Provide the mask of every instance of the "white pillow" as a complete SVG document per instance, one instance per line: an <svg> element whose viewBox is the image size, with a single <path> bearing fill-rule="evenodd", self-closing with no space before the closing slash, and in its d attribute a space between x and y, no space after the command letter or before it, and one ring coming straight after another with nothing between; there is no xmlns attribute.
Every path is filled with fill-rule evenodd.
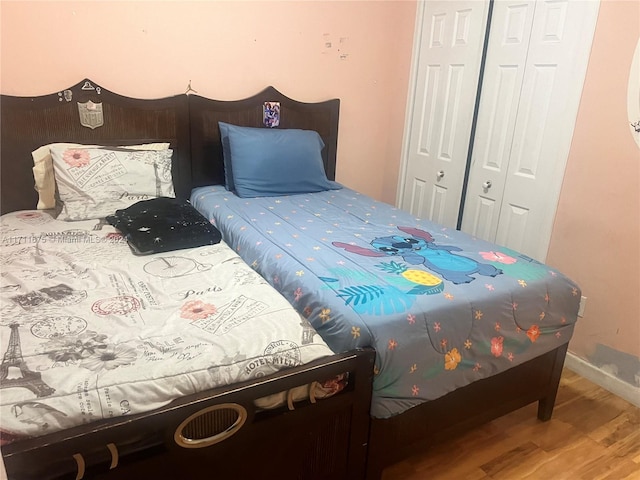
<svg viewBox="0 0 640 480"><path fill-rule="evenodd" d="M139 201L160 197L175 197L171 173L172 150L133 150L126 148L74 148L66 146L54 146L50 148L52 157L56 184L62 207L59 220L79 220L103 218L119 209L124 209Z"/></svg>
<svg viewBox="0 0 640 480"><path fill-rule="evenodd" d="M52 146L87 148L103 148L98 145L86 145L71 143L55 143L42 146L32 152L32 156L34 163L33 172L35 183L35 189L39 195L39 200L37 206L37 210L54 209L56 205L55 191L56 187L55 182L53 164L50 150ZM150 143L147 144L127 146L122 148L141 150L168 150L170 143Z"/></svg>

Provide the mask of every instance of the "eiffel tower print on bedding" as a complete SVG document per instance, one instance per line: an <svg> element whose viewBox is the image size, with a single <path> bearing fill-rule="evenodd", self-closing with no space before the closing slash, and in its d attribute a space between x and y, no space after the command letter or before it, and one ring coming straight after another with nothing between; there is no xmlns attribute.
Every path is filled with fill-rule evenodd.
<svg viewBox="0 0 640 480"><path fill-rule="evenodd" d="M23 358L21 348L18 323L10 323L9 327L11 331L7 348L0 366L0 389L15 387L20 387L25 388L36 394L37 397L44 397L52 394L56 391L43 381L40 373L30 370ZM10 369L19 369L20 376L9 378Z"/></svg>
<svg viewBox="0 0 640 480"><path fill-rule="evenodd" d="M3 357L0 366L0 408L2 441L39 436L104 419L145 412L161 407L179 397L213 388L257 378L333 354L316 332L264 280L223 243L144 256L133 256L125 239L114 227L99 220L64 222L43 211L17 211L0 216L0 263L2 270L0 289L0 333ZM318 399L331 393L320 387Z"/></svg>

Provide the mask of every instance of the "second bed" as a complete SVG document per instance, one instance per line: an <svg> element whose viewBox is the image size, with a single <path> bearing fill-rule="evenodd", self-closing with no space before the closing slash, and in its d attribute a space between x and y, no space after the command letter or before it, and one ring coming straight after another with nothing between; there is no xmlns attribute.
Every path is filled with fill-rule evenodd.
<svg viewBox="0 0 640 480"><path fill-rule="evenodd" d="M551 415L566 351L577 317L580 294L578 286L561 273L520 253L416 217L334 182L340 100L311 103L297 102L270 88L251 98L237 101L220 101L190 96L191 166L194 189L190 197L194 206L219 228L228 244L250 265L287 298L336 352L368 346L376 349L368 462L368 477L379 478L384 467L429 444L532 402L539 402L538 418L547 420ZM277 122L267 115L273 105L277 106Z"/></svg>

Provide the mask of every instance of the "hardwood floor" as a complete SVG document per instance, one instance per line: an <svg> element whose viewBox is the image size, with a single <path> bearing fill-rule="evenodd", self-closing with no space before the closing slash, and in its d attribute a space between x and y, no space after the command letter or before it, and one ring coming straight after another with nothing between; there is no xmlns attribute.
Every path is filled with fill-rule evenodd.
<svg viewBox="0 0 640 480"><path fill-rule="evenodd" d="M530 405L456 438L441 444L420 455L412 457L386 469L383 474L383 480L594 480L640 480L640 409L572 372L564 369L552 420L541 423L536 417L537 405Z"/></svg>

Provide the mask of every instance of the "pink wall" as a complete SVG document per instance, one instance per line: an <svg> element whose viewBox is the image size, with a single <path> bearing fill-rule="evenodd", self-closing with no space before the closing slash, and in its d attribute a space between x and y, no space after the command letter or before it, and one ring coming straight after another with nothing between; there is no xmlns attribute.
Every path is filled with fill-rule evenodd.
<svg viewBox="0 0 640 480"><path fill-rule="evenodd" d="M627 112L627 87L633 54L640 35L640 2L602 0L588 69L547 261L567 274L579 283L587 300L584 318L579 321L570 348L571 352L592 362L597 349L603 346L610 357L607 368L619 369L617 363L626 356L635 356L636 373L640 375L637 359L640 355L640 153L630 131Z"/></svg>
<svg viewBox="0 0 640 480"><path fill-rule="evenodd" d="M87 77L115 93L142 98L155 98L184 92L189 82L200 95L220 99L235 99L247 97L272 84L287 96L305 101L317 101L337 97L342 99L337 174L338 181L377 198L394 202L398 168L387 168L389 162L399 164L416 8L415 1L302 1L44 1L0 2L1 56L0 91L4 94L29 96L57 92Z"/></svg>

